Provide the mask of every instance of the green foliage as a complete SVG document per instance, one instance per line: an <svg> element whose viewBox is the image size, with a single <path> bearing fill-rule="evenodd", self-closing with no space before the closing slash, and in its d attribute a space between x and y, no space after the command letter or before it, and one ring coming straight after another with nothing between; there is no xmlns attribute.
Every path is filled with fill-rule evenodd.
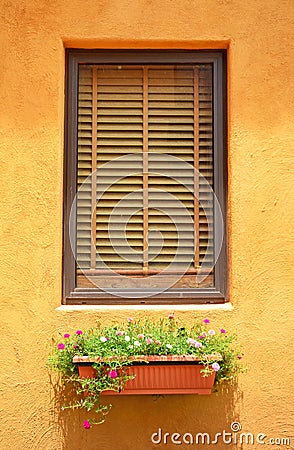
<svg viewBox="0 0 294 450"><path fill-rule="evenodd" d="M83 408L89 411L93 410L98 414L99 420L90 423L102 423L111 406L102 404L100 398L101 393L106 390L121 391L130 377L126 366L130 364L130 359L153 355L195 355L204 366L201 375L206 376L215 371L216 375L216 384L226 380L232 382L244 368L240 361L242 357L237 342L235 334L231 334L224 329L216 330L212 328L209 319L195 321L192 326L188 326L175 319L173 313L166 318L155 321L147 319L134 320L129 318L123 323L114 323L110 326L105 326L100 323L95 327L85 330L77 330L74 335L64 334L59 342L53 339L53 350L48 360L48 367L59 371L63 383L69 383L74 386L78 398L76 402L67 406L71 408ZM97 371L97 377L79 379L77 365L73 363L73 356L88 356L90 360L95 358L94 366ZM89 428L90 421L85 421L84 428Z"/></svg>

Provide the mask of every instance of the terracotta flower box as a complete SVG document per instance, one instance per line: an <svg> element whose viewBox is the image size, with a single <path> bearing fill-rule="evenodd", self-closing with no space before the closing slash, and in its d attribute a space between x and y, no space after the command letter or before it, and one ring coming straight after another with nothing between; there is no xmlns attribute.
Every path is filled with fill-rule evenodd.
<svg viewBox="0 0 294 450"><path fill-rule="evenodd" d="M199 359L192 355L185 356L151 356L142 358L147 361L147 363L141 360L133 359L128 367L128 373L136 378L128 380L126 386L118 395L158 394L194 394L207 395L211 393L214 384L215 376L215 372L204 377L201 372L204 366L199 363ZM84 357L75 356L72 361L78 365L79 375L82 378L94 378L96 375L96 371L93 366L94 361L102 361L99 359L91 359ZM119 393L112 391L102 393L114 395Z"/></svg>
<svg viewBox="0 0 294 450"><path fill-rule="evenodd" d="M241 357L235 334L231 334L225 329L212 327L209 319L195 320L188 324L175 318L171 312L167 317L154 320L147 316L134 319L128 316L127 320L106 325L99 321L95 327L64 334L62 341L53 340L53 348L48 360L48 366L61 374L61 382L72 387L71 391L64 390L64 394L69 393L69 402L66 397L65 407L82 409L95 412L95 418L86 420L83 426L87 429L95 424L103 423L112 406L105 395L119 395L159 394L194 394L209 395L216 385L226 380L234 382L238 373L245 371L239 361ZM101 395L105 396L102 402Z"/></svg>

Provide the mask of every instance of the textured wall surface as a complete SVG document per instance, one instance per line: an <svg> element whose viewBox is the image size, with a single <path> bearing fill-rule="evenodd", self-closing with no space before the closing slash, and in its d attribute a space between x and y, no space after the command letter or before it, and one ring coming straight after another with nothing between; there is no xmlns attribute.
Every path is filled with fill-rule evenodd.
<svg viewBox="0 0 294 450"><path fill-rule="evenodd" d="M25 450L145 450L151 448L174 448L175 444L151 444L150 437L160 426L164 432L207 432L212 434L230 429L231 422L238 419L245 432L262 433L274 438L291 437L291 446L271 446L271 448L294 448L293 415L293 271L293 118L294 114L293 91L293 33L294 9L293 0L95 0L1 0L1 69L0 75L1 197L0 208L1 296L0 305L1 345L0 389L0 449ZM196 315L210 318L220 325L236 329L244 346L249 371L241 376L238 389L206 397L184 396L113 398L113 409L104 425L85 431L80 425L85 415L70 411L60 413L54 404L53 391L45 365L52 335L95 324L98 317L107 320L136 316L137 311L111 310L56 311L61 302L63 121L64 117L64 47L99 48L228 48L229 181L230 300L234 307L233 311L179 311L178 316L191 320ZM222 443L211 447L221 450L238 447ZM149 315L158 316L161 311L148 311ZM241 448L260 448L258 444ZM183 444L180 448L194 448Z"/></svg>

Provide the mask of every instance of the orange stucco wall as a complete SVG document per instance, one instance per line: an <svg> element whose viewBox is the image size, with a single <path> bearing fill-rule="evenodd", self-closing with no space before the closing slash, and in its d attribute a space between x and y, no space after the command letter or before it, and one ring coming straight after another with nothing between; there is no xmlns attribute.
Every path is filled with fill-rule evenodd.
<svg viewBox="0 0 294 450"><path fill-rule="evenodd" d="M294 15L293 0L83 0L8 0L1 2L1 70L0 74L1 110L0 122L1 144L1 191L0 214L1 289L0 312L1 334L0 399L0 448L16 450L111 450L143 450L154 448L175 448L176 444L151 444L150 436L161 427L164 432L216 433L230 430L231 421L239 420L244 432L261 433L274 438L292 438L291 446L270 448L294 448L292 383L293 379L293 226L293 62L293 31ZM137 311L117 309L68 311L56 309L61 302L63 128L64 112L64 47L105 48L228 48L228 105L230 269L230 298L233 310L181 310L178 315L190 320L196 315L208 317L220 324L236 329L244 346L249 371L241 376L238 389L219 393L209 397L185 396L114 398L113 409L104 425L85 431L79 426L85 415L70 411L60 414L54 406L53 392L45 366L51 335L94 324L98 317L107 320L119 317L136 316ZM221 443L210 447L223 450L238 447ZM144 312L154 316L162 315L161 309ZM242 448L260 448L257 443ZM183 444L178 448L194 448Z"/></svg>

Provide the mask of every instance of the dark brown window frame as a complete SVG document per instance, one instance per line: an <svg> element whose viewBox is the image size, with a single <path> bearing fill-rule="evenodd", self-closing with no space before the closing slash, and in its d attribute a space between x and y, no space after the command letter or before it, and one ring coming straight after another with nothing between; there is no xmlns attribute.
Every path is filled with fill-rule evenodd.
<svg viewBox="0 0 294 450"><path fill-rule="evenodd" d="M226 81L226 51L162 50L90 50L68 49L66 55L65 127L64 187L64 219L63 242L63 304L101 304L105 305L116 304L151 304L188 304L223 303L228 301L228 265L227 212L227 158ZM76 193L77 141L77 112L78 64L98 64L103 64L142 64L209 63L213 65L213 90L214 98L213 111L214 123L213 127L214 149L214 191L220 205L224 221L224 236L218 234L219 227L216 219L214 227L214 239L215 245L222 240L221 250L215 266L215 286L211 288L183 289L171 289L153 296L149 296L153 292L145 290L146 298L137 298L138 290L134 289L124 290L125 297L117 296L97 289L75 288L76 265L70 242L69 217ZM75 229L70 231L75 234Z"/></svg>

